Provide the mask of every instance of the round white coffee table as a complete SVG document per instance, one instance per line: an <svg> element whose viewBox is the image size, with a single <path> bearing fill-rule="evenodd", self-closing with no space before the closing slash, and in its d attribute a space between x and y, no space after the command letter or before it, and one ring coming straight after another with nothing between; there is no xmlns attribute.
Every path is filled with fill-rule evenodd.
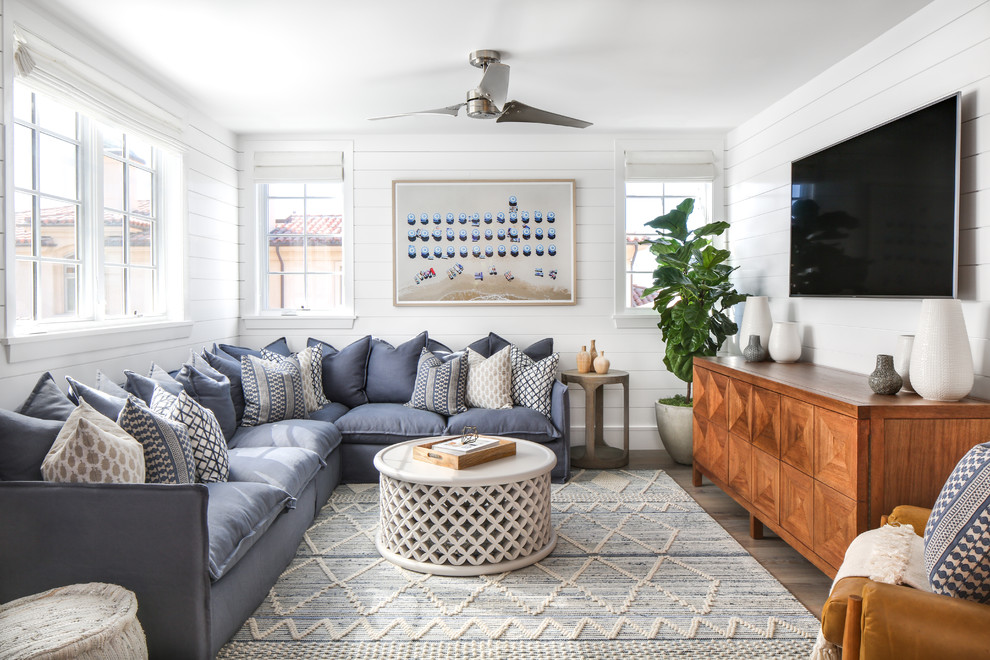
<svg viewBox="0 0 990 660"><path fill-rule="evenodd" d="M443 467L413 459L413 447L438 438L423 438L386 447L375 456L374 464L380 473L380 528L375 545L385 559L413 571L450 576L470 576L511 571L534 563L547 556L555 547L557 539L551 524L550 473L556 462L554 453L542 445L516 439L516 455L460 470Z"/></svg>

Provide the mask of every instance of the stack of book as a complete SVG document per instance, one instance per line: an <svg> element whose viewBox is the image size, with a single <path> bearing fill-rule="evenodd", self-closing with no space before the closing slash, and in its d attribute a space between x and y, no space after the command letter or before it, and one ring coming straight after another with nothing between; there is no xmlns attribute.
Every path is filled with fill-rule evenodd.
<svg viewBox="0 0 990 660"><path fill-rule="evenodd" d="M434 444L430 447L432 450L459 456L475 452L490 447L498 445L500 440L493 438L480 436L476 436L465 443L463 437L458 437L442 442Z"/></svg>

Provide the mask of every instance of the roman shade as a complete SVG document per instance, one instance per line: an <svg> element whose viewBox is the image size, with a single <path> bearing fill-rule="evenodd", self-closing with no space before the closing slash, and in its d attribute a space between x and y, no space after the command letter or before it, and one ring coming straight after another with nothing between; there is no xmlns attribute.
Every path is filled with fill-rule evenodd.
<svg viewBox="0 0 990 660"><path fill-rule="evenodd" d="M625 177L626 181L647 180L713 180L715 176L715 161L713 152L708 150L692 150L672 151L625 151Z"/></svg>
<svg viewBox="0 0 990 660"><path fill-rule="evenodd" d="M255 151L254 156L254 178L257 183L286 182L327 181L343 181L343 153L339 151Z"/></svg>

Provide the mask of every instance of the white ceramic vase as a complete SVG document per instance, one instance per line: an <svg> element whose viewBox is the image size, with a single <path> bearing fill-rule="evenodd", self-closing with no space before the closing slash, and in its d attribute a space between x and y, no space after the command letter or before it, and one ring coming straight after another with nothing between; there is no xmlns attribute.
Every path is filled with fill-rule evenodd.
<svg viewBox="0 0 990 660"><path fill-rule="evenodd" d="M911 383L914 390L925 399L939 401L956 401L968 395L974 384L973 360L960 300L950 299L927 299L922 301L921 314L911 353L910 369Z"/></svg>
<svg viewBox="0 0 990 660"><path fill-rule="evenodd" d="M772 327L768 347L770 358L779 363L793 363L798 361L801 355L801 344L797 324L793 322L775 322Z"/></svg>
<svg viewBox="0 0 990 660"><path fill-rule="evenodd" d="M760 345L766 348L769 344L770 334L773 325L767 296L750 296L746 298L741 327L739 333L741 349L748 345L750 335L760 335Z"/></svg>
<svg viewBox="0 0 990 660"><path fill-rule="evenodd" d="M901 391L908 392L915 392L911 386L910 375L910 370L911 356L915 335L901 335L898 338L893 355L895 371L901 376L903 382Z"/></svg>

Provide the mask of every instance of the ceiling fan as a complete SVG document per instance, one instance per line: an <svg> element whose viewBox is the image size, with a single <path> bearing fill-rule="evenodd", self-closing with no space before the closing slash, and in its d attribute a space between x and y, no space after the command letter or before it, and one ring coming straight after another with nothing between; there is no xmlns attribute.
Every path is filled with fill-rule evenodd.
<svg viewBox="0 0 990 660"><path fill-rule="evenodd" d="M478 119L488 119L495 118L497 123L506 122L537 123L582 128L593 125L588 122L535 108L514 100L506 102L510 67L500 62L501 52L493 50L477 50L469 54L470 64L483 70L484 74L478 87L467 92L466 102L440 108L372 118L370 120L378 120L417 115L442 115L457 116L461 107L467 106L467 116Z"/></svg>

